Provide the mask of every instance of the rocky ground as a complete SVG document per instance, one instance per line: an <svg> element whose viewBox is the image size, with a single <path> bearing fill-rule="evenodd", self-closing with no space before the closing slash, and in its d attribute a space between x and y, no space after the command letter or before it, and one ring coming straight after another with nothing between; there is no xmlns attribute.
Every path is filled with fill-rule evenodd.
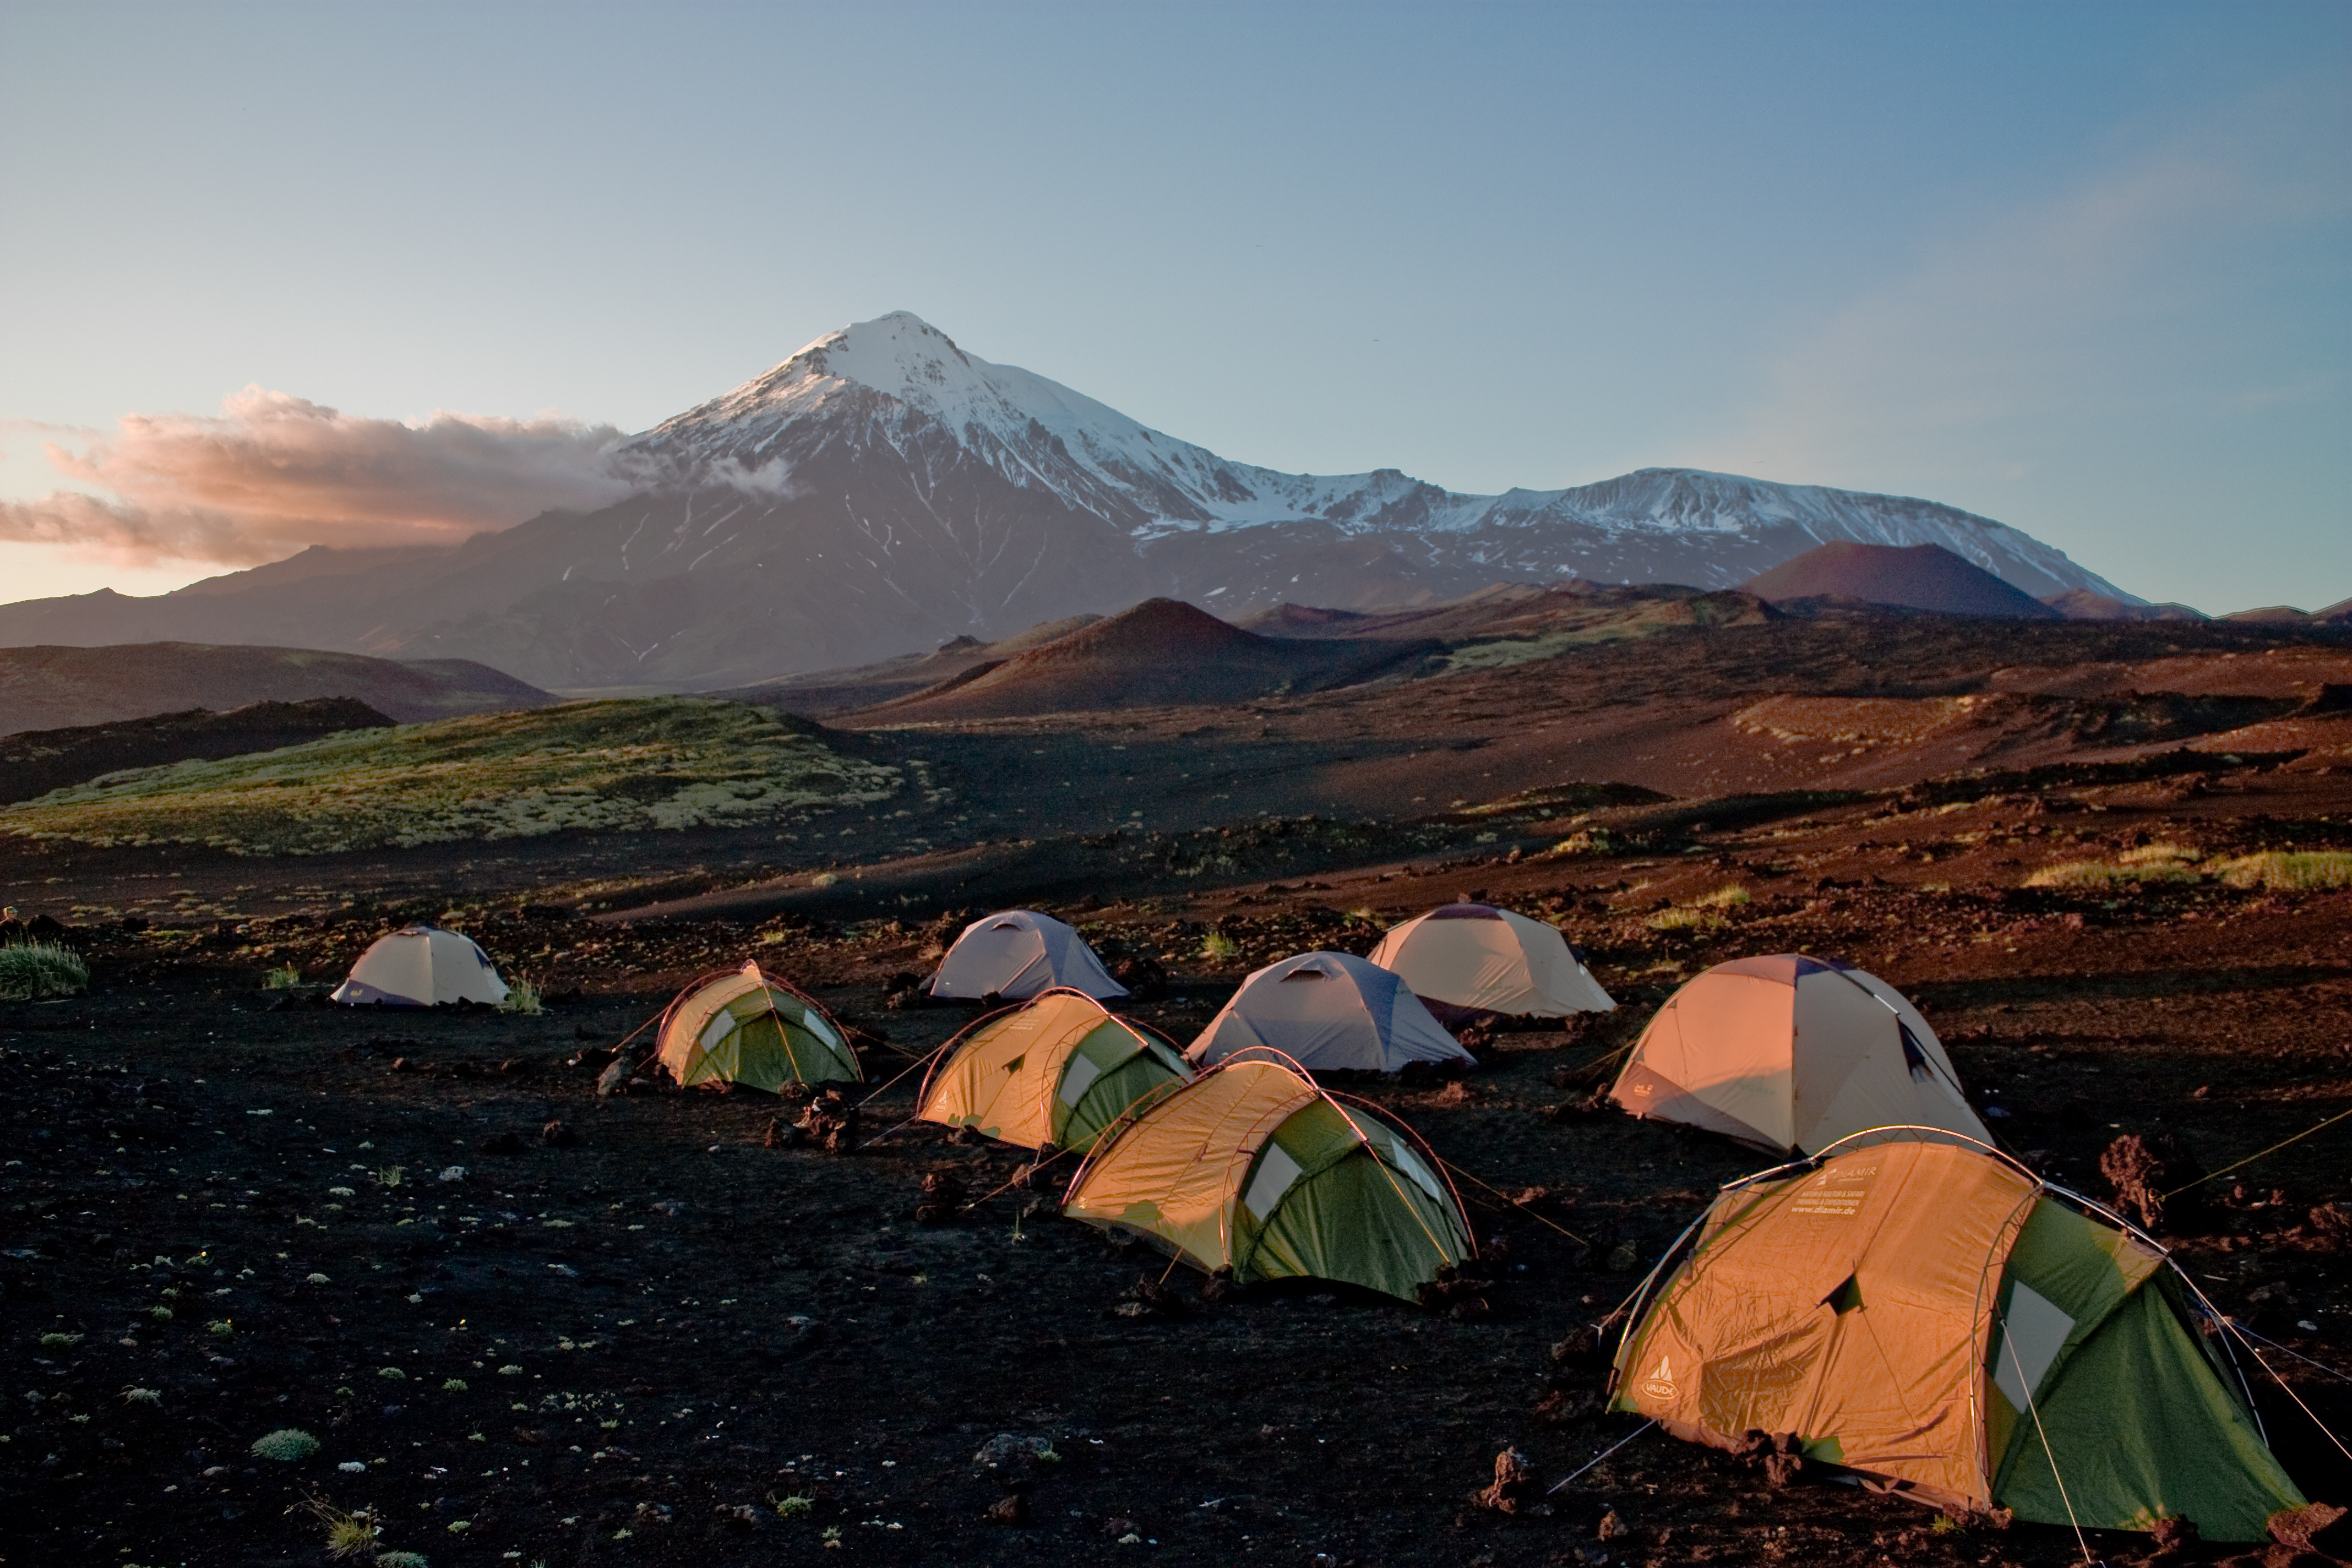
<svg viewBox="0 0 2352 1568"><path fill-rule="evenodd" d="M1951 1521L1817 1476L1787 1486L1728 1456L1643 1435L1533 1510L1505 1515L1473 1501L1508 1447L1549 1487L1633 1431L1598 1409L1603 1371L1575 1345L1752 1152L1577 1105L1674 984L1722 958L1794 949L1853 958L1918 1000L2002 1140L2050 1179L2105 1200L2101 1152L2134 1133L2224 1175L2168 1209L2161 1228L2200 1285L2276 1348L2261 1404L2275 1447L2311 1496L2352 1503L2352 1468L2295 1403L2351 1431L2352 1285L2352 1121L2263 1153L2352 1104L2352 889L2285 886L2263 856L2352 850L2352 773L2337 713L2261 720L2223 738L2092 749L2011 717L1955 773L1948 720L1775 707L1735 727L1769 691L1703 690L1674 714L1662 696L1592 740L1610 696L1580 688L1545 713L1584 739L1549 757L1508 706L1559 679L1528 665L1389 714L1318 696L1251 712L1075 722L874 740L940 758L953 816L861 821L904 873L886 897L851 850L783 866L746 840L615 839L309 862L17 846L0 865L8 902L65 919L93 970L88 995L0 1008L0 1560L12 1564L321 1564L336 1521L436 1563L1577 1563L2067 1564L2081 1555L2065 1530ZM1019 894L1079 923L1108 957L1170 976L1131 1011L1188 1039L1252 966L1312 946L1366 951L1387 923L1466 893L1552 918L1588 951L1621 1011L1571 1028L1499 1033L1465 1079L1352 1086L1395 1110L1457 1168L1496 1284L1463 1315L1307 1286L1204 1301L1192 1275L1052 1215L1053 1175L1009 1189L1021 1157L907 1125L919 1060L972 1015L893 1004L962 915L990 905L985 877L922 870L931 849L1031 855ZM611 1050L697 973L753 954L856 1026L872 1089L855 1154L793 1143L794 1107L754 1094L594 1093ZM423 916L458 925L549 998L543 1014L344 1012L316 997L387 924ZM1058 838L1020 831L1035 784L1001 777L1034 752L1082 805L1037 807ZM924 1177L941 1173L979 1201L950 1223L914 1222ZM2189 1546L2162 1563L2288 1562L2286 1548ZM1475 784L1440 742L1489 712ZM2147 1536L2092 1538L2106 1563L2152 1561ZM2263 695L2260 679L2198 686L2189 671L2168 689ZM2282 692L2343 679L2338 655Z"/></svg>

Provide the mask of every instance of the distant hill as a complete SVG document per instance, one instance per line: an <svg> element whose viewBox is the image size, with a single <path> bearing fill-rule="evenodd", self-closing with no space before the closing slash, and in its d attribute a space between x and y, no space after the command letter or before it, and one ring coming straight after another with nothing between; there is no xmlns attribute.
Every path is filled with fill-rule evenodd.
<svg viewBox="0 0 2352 1568"><path fill-rule="evenodd" d="M868 720L935 720L1003 717L1135 707L1227 702L1357 684L1380 675L1409 671L1440 647L1433 642L1340 639L1296 641L1257 637L1177 600L1152 599L1001 662L987 663L930 689L867 711Z"/></svg>
<svg viewBox="0 0 2352 1568"><path fill-rule="evenodd" d="M2059 619L2063 613L1934 543L1900 547L1837 541L1822 544L1763 573L1743 585L1747 592L1773 604L1809 599L1841 599L1947 614L2011 619Z"/></svg>
<svg viewBox="0 0 2352 1568"><path fill-rule="evenodd" d="M2083 588L2044 597L2042 602L2070 620L2175 621L2202 621L2210 618L2201 612L2179 603L2133 604Z"/></svg>
<svg viewBox="0 0 2352 1568"><path fill-rule="evenodd" d="M406 722L544 706L556 700L552 694L465 658L396 661L358 655L286 647L150 643L85 647L51 646L0 648L0 734L100 724L202 708L220 713L258 702L302 702L323 698L350 698L396 721Z"/></svg>
<svg viewBox="0 0 2352 1568"><path fill-rule="evenodd" d="M211 760L279 749L346 731L391 727L395 721L352 698L325 698L298 702L265 701L218 713L201 709L89 726L19 732L0 738L0 802L25 800L116 772L194 760Z"/></svg>
<svg viewBox="0 0 2352 1568"><path fill-rule="evenodd" d="M2231 622L2288 626L2302 625L2339 627L2352 624L2352 599L2346 599L2310 613L2289 605L2266 606L2231 613L2219 618Z"/></svg>
<svg viewBox="0 0 2352 1568"><path fill-rule="evenodd" d="M929 653L904 655L870 665L785 677L712 694L772 706L808 717L820 718L863 709L928 689L1094 624L1103 617L1088 613L1045 623L992 643L967 637L956 637Z"/></svg>

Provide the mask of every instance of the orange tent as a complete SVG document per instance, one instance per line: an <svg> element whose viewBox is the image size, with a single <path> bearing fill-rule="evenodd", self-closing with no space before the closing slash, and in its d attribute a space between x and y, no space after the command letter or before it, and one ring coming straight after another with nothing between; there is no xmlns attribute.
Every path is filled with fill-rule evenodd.
<svg viewBox="0 0 2352 1568"><path fill-rule="evenodd" d="M1884 1129L1846 1140L1814 1159L1728 1184L1698 1226L1644 1286L1613 1363L1612 1407L1645 1415L1683 1438L1734 1448L1752 1432L1796 1438L1803 1455L1941 1507L1980 1510L2004 1506L2034 1521L2144 1531L2164 1517L2188 1517L2210 1541L2260 1540L2268 1515L2304 1500L2267 1448L2210 1309L2154 1241L1974 1142L1933 1129Z"/></svg>

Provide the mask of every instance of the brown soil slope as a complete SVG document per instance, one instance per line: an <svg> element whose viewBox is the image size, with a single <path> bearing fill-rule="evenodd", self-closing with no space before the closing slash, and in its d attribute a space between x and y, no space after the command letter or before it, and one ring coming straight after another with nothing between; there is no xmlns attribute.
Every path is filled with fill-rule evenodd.
<svg viewBox="0 0 2352 1568"><path fill-rule="evenodd" d="M1343 640L1306 643L1260 637L1176 600L1152 599L1056 640L877 710L895 722L1003 717L1184 704L1212 704L1342 687L1411 668L1435 645Z"/></svg>
<svg viewBox="0 0 2352 1568"><path fill-rule="evenodd" d="M1950 614L2020 619L2053 619L2062 614L1937 544L1895 547L1832 541L1759 574L1744 585L1747 592L1771 602L1822 598L1852 600Z"/></svg>
<svg viewBox="0 0 2352 1568"><path fill-rule="evenodd" d="M554 700L551 694L477 662L461 659L400 661L311 649L164 642L93 647L48 646L0 648L0 732L97 724L201 707L219 711L261 701L296 701L339 697L354 699L399 721L407 722L541 706Z"/></svg>

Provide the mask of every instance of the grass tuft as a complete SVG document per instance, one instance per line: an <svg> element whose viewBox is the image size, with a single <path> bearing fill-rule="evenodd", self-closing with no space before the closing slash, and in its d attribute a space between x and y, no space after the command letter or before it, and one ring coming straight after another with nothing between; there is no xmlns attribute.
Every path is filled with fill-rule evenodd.
<svg viewBox="0 0 2352 1568"><path fill-rule="evenodd" d="M79 953L62 945L46 942L19 942L0 945L0 998L21 1001L37 1001L80 994L88 989L89 976L87 964Z"/></svg>
<svg viewBox="0 0 2352 1568"><path fill-rule="evenodd" d="M1211 931L1203 935L1199 956L1213 961L1225 961L1235 957L1240 952L1239 944L1234 938L1222 932Z"/></svg>
<svg viewBox="0 0 2352 1568"><path fill-rule="evenodd" d="M2044 866L2029 874L2022 884L2027 887L2086 889L2109 889L2129 883L2190 882L2200 879L2195 868L2173 862L2152 862L2136 865L2119 865L2093 861L2071 861Z"/></svg>
<svg viewBox="0 0 2352 1568"><path fill-rule="evenodd" d="M541 991L532 982L518 978L509 984L508 993L499 1005L499 1011L510 1015L539 1016L545 1011Z"/></svg>
<svg viewBox="0 0 2352 1568"><path fill-rule="evenodd" d="M270 969L266 973L263 984L265 990L277 991L289 991L298 988L300 984L299 969L294 964L289 963Z"/></svg>
<svg viewBox="0 0 2352 1568"><path fill-rule="evenodd" d="M266 1434L253 1442L249 1450L257 1457L281 1462L294 1462L309 1458L320 1448L319 1440L310 1433L297 1428L282 1428Z"/></svg>
<svg viewBox="0 0 2352 1568"><path fill-rule="evenodd" d="M1648 917L1645 923L1650 930L1662 931L1701 931L1717 930L1726 923L1722 916L1711 910L1677 906L1660 910Z"/></svg>
<svg viewBox="0 0 2352 1568"><path fill-rule="evenodd" d="M2242 889L2261 888L2292 890L2322 890L2352 887L2352 852L2336 851L2300 852L2276 851L2243 856L2221 862L2213 868L2224 882Z"/></svg>
<svg viewBox="0 0 2352 1568"><path fill-rule="evenodd" d="M1729 884L1691 900L1692 907L1712 909L1743 906L1751 902L1751 896L1746 888L1738 884Z"/></svg>

